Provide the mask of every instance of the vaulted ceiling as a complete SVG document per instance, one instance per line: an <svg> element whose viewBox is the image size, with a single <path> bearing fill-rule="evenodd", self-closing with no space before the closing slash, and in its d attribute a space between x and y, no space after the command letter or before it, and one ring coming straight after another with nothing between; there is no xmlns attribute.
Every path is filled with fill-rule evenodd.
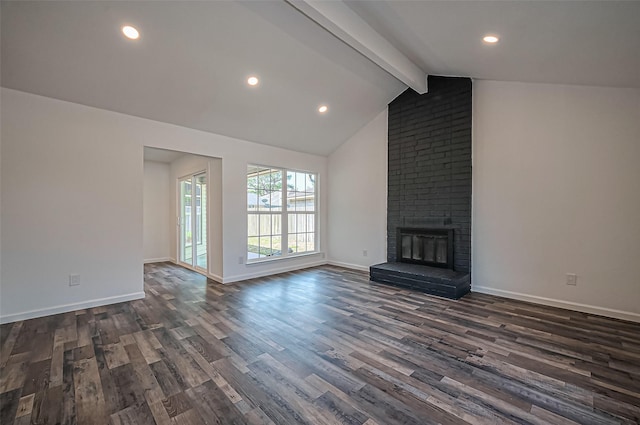
<svg viewBox="0 0 640 425"><path fill-rule="evenodd" d="M300 7L322 3L309 0L247 2L129 1L104 2L8 1L1 2L1 86L73 102L303 152L327 155L385 108L388 103L406 88L406 80L379 62L375 52L358 48L353 42L372 40L387 46L391 64L408 64L420 73L504 80L631 87L640 87L640 2L599 2L375 1L348 1L332 15L340 31ZM138 28L142 37L134 42L123 37L120 28L128 24ZM500 42L489 47L480 38L489 32L500 36ZM256 87L247 86L247 76L256 75L261 80ZM328 105L328 113L320 114L317 110L320 104Z"/></svg>
<svg viewBox="0 0 640 425"><path fill-rule="evenodd" d="M406 56L429 74L456 76L469 76L478 79L640 88L640 1L575 1L571 0L535 1L360 1L347 0L347 4L354 10L380 34L402 51ZM501 39L496 45L490 46L480 42L485 34L495 34Z"/></svg>

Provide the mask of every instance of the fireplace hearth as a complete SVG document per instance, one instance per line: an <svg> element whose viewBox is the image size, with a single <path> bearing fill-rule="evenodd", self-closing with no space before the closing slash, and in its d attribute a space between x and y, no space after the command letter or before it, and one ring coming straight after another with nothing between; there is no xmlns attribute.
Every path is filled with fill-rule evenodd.
<svg viewBox="0 0 640 425"><path fill-rule="evenodd" d="M446 226L435 228L400 227L396 229L396 261L370 266L370 277L372 281L399 286L428 293L434 295L456 299L460 298L470 291L470 273L454 271L454 227Z"/></svg>
<svg viewBox="0 0 640 425"><path fill-rule="evenodd" d="M370 266L370 280L377 282L392 285L423 292L433 295L454 299L458 299L466 294L470 291L470 274L463 272L457 272L453 270L400 262L389 262Z"/></svg>

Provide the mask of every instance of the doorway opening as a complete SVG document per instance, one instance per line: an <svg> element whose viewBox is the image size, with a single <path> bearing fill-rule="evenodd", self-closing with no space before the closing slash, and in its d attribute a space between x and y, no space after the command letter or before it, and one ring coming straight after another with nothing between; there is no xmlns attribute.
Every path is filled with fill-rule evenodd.
<svg viewBox="0 0 640 425"><path fill-rule="evenodd" d="M223 270L222 229L222 159L213 157L149 147L144 147L144 189L143 230L144 264L168 261L198 272L216 281L222 281Z"/></svg>
<svg viewBox="0 0 640 425"><path fill-rule="evenodd" d="M179 261L185 264L207 272L207 174L204 170L203 172L183 177L179 179L179 220L178 235L180 247Z"/></svg>

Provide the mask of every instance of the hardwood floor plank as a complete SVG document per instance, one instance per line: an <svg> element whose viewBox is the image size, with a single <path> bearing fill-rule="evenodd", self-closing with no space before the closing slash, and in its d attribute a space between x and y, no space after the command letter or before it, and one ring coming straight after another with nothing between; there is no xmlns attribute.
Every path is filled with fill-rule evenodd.
<svg viewBox="0 0 640 425"><path fill-rule="evenodd" d="M2 326L2 345L0 351L0 368L4 368L13 350L16 343L17 338L21 331L24 322L20 321L12 324ZM8 331L6 330L11 329Z"/></svg>
<svg viewBox="0 0 640 425"><path fill-rule="evenodd" d="M206 341L199 335L195 335L190 337L186 339L206 361L210 363L225 357L222 353L218 352L213 346Z"/></svg>
<svg viewBox="0 0 640 425"><path fill-rule="evenodd" d="M640 423L640 404L632 404L600 394L594 394L594 408L606 412L610 413L624 421L637 424Z"/></svg>
<svg viewBox="0 0 640 425"><path fill-rule="evenodd" d="M539 418L547 423L561 425L580 425L576 422L571 420L555 414L552 412L546 410L535 405L533 405L530 411L533 415Z"/></svg>
<svg viewBox="0 0 640 425"><path fill-rule="evenodd" d="M257 361L248 367L252 370L260 370L268 374L278 381L286 382L286 385L294 389L295 393L302 394L308 399L313 400L321 396L323 392L310 385L267 353L260 355Z"/></svg>
<svg viewBox="0 0 640 425"><path fill-rule="evenodd" d="M366 415L329 391L327 391L313 401L314 403L321 411L326 412L325 415L332 419L337 423L348 425L361 425L369 419Z"/></svg>
<svg viewBox="0 0 640 425"><path fill-rule="evenodd" d="M111 403L113 407L110 413L114 413L136 404L141 404L145 402L145 396L144 391L140 383L136 378L136 373L132 364L127 364L114 368L109 371L112 377L115 391L112 394L114 397Z"/></svg>
<svg viewBox="0 0 640 425"><path fill-rule="evenodd" d="M22 388L22 394L26 395L42 391L48 388L49 384L51 365L50 360L43 360L33 363L28 366L28 371L26 375L24 386Z"/></svg>
<svg viewBox="0 0 640 425"><path fill-rule="evenodd" d="M161 402L155 402L153 403L148 403L149 408L154 419L156 425L172 425L172 418L170 418L166 410Z"/></svg>
<svg viewBox="0 0 640 425"><path fill-rule="evenodd" d="M421 417L420 412L411 412L410 408L403 403L399 403L385 391L368 384L358 390L349 393L350 397L378 422L391 425L401 425L435 424L436 422L426 417Z"/></svg>
<svg viewBox="0 0 640 425"><path fill-rule="evenodd" d="M164 399L165 395L162 390L159 384L142 354L136 345L127 345L125 348L131 362L137 380L143 391L145 399L150 403L158 402Z"/></svg>
<svg viewBox="0 0 640 425"><path fill-rule="evenodd" d="M62 407L61 424L68 425L74 425L77 423L76 416L75 395L76 397L74 382L73 369L74 371L74 359L73 350L64 351L63 362L63 379L62 390L63 394Z"/></svg>
<svg viewBox="0 0 640 425"><path fill-rule="evenodd" d="M0 424L7 425L13 423L16 416L20 402L21 396L21 389L14 389L0 394Z"/></svg>
<svg viewBox="0 0 640 425"><path fill-rule="evenodd" d="M73 375L75 395L75 402L78 425L97 425L106 424L108 421L103 390L100 379L97 363L94 356L94 358L78 360L74 364Z"/></svg>
<svg viewBox="0 0 640 425"><path fill-rule="evenodd" d="M62 385L63 381L63 369L64 347L64 343L56 344L54 343L50 365L50 378L49 387L54 387Z"/></svg>
<svg viewBox="0 0 640 425"><path fill-rule="evenodd" d="M119 336L120 334L114 324L111 316L109 316L97 321L96 325L103 344L114 344L119 342Z"/></svg>
<svg viewBox="0 0 640 425"><path fill-rule="evenodd" d="M162 391L166 396L170 396L178 393L183 390L183 386L178 383L175 378L174 375L163 361L159 361L151 364L149 366L160 387Z"/></svg>
<svg viewBox="0 0 640 425"><path fill-rule="evenodd" d="M192 357L188 355L187 351L182 345L179 340L175 340L170 334L163 329L158 329L155 331L158 339L163 345L163 349L160 350L163 359L181 378L183 386L190 387L198 386L210 379L204 371L200 368Z"/></svg>
<svg viewBox="0 0 640 425"><path fill-rule="evenodd" d="M110 416L110 420L111 424L116 425L155 425L155 421L152 413L147 403L145 402L141 404L135 404L115 413Z"/></svg>
<svg viewBox="0 0 640 425"><path fill-rule="evenodd" d="M24 382L25 382L28 365L25 361L17 363L11 363L2 368L0 375L0 394L18 389L22 389Z"/></svg>
<svg viewBox="0 0 640 425"><path fill-rule="evenodd" d="M242 398L248 402L250 406L260 408L275 424L286 424L307 423L298 413L293 411L285 400L280 396L272 391L250 371L243 373L234 366L231 362L226 359L222 359L214 363L222 375L232 387L237 389Z"/></svg>
<svg viewBox="0 0 640 425"><path fill-rule="evenodd" d="M105 403L107 414L112 414L124 408L119 402L120 394L119 395L120 390L114 381L114 375L108 367L103 347L100 345L95 347L95 357L98 367ZM125 387L122 391L126 393L127 389Z"/></svg>
<svg viewBox="0 0 640 425"><path fill-rule="evenodd" d="M20 398L17 410L15 417L18 418L24 416L28 416L30 417L33 410L33 406L34 402L35 394L31 394Z"/></svg>
<svg viewBox="0 0 640 425"><path fill-rule="evenodd" d="M130 363L129 358L123 344L119 342L119 343L104 345L103 349L106 362L108 368L111 369Z"/></svg>
<svg viewBox="0 0 640 425"><path fill-rule="evenodd" d="M366 425L423 424L629 424L640 423L640 324L474 293L456 301L369 282L367 274L328 265L223 286L171 263L153 263L144 266L146 298L0 326L0 424L128 425L249 424L338 424Z"/></svg>
<svg viewBox="0 0 640 425"><path fill-rule="evenodd" d="M230 425L235 424L245 424L244 416L235 406L213 382L207 381L201 385L187 390L185 393L205 424L225 423Z"/></svg>
<svg viewBox="0 0 640 425"><path fill-rule="evenodd" d="M211 379L233 404L237 404L241 402L242 398L229 384L216 369L214 365L210 363L189 343L182 342L186 350L192 357L200 367Z"/></svg>
<svg viewBox="0 0 640 425"><path fill-rule="evenodd" d="M248 425L276 425L260 408L255 408L244 415Z"/></svg>
<svg viewBox="0 0 640 425"><path fill-rule="evenodd" d="M363 387L366 384L356 376L338 367L314 353L306 353L298 347L289 347L285 351L273 354L276 359L288 367L291 367L294 362L303 367L308 371L307 376L312 373L346 393Z"/></svg>
<svg viewBox="0 0 640 425"><path fill-rule="evenodd" d="M62 399L63 401L62 387L56 386L36 393L33 402L31 418L31 423L44 425L51 424L59 424L62 418Z"/></svg>
<svg viewBox="0 0 640 425"><path fill-rule="evenodd" d="M184 393L180 392L180 393L175 394L162 401L162 404L166 411L169 417L174 417L192 408L192 406L187 397Z"/></svg>

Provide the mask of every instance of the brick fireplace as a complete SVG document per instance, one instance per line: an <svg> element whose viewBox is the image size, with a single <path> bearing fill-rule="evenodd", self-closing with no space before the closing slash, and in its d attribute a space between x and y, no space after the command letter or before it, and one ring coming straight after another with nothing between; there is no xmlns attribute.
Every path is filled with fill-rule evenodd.
<svg viewBox="0 0 640 425"><path fill-rule="evenodd" d="M389 104L388 143L387 262L371 267L371 280L408 287L456 299L468 292L470 287L471 252L471 147L472 101L472 81L468 78L438 77L430 76L428 82L429 92L420 96L409 88Z"/></svg>

